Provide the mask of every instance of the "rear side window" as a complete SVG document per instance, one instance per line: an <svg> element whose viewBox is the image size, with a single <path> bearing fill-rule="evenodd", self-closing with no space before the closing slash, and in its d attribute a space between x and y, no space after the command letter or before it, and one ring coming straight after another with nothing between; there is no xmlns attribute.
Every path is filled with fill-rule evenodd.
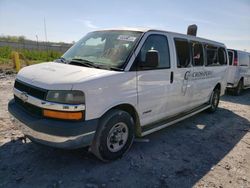
<svg viewBox="0 0 250 188"><path fill-rule="evenodd" d="M177 66L178 68L182 68L189 67L190 65L190 50L188 40L184 39L177 39L173 40L175 41L176 52L177 58Z"/></svg>
<svg viewBox="0 0 250 188"><path fill-rule="evenodd" d="M232 65L233 63L233 52L232 51L228 51L229 61L229 65Z"/></svg>
<svg viewBox="0 0 250 188"><path fill-rule="evenodd" d="M159 69L164 68L170 68L170 61L169 48L168 44L167 37L162 35L150 35L146 40L141 49L140 53L140 60L143 66L143 62L145 62L146 58L146 53L150 50L154 50L158 51L159 55L159 64L157 68Z"/></svg>
<svg viewBox="0 0 250 188"><path fill-rule="evenodd" d="M240 66L248 66L249 62L249 59L247 54L243 53L239 53L239 56Z"/></svg>
<svg viewBox="0 0 250 188"><path fill-rule="evenodd" d="M207 61L206 65L209 66L214 66L219 65L218 58L218 48L215 46L210 45L206 45L206 59Z"/></svg>
<svg viewBox="0 0 250 188"><path fill-rule="evenodd" d="M192 41L191 43L192 45L192 56L193 60L192 62L193 66L202 66L204 65L204 61L203 48L201 43L199 42Z"/></svg>
<svg viewBox="0 0 250 188"><path fill-rule="evenodd" d="M226 52L225 48L220 47L218 50L218 61L220 65L227 65L227 59Z"/></svg>

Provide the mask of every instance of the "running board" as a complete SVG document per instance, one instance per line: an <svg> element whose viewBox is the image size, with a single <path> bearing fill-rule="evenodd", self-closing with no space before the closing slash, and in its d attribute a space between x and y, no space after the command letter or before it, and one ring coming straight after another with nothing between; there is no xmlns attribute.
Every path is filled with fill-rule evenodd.
<svg viewBox="0 0 250 188"><path fill-rule="evenodd" d="M142 131L141 136L144 136L152 133L162 129L178 122L190 117L194 115L211 107L211 105L205 104L203 105L198 107L190 111L186 112L180 114L166 119L157 123L150 124L142 127Z"/></svg>

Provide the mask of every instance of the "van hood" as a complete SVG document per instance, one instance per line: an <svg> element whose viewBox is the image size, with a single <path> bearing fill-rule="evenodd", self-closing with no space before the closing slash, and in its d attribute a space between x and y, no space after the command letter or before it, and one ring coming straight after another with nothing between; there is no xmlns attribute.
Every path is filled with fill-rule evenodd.
<svg viewBox="0 0 250 188"><path fill-rule="evenodd" d="M24 82L34 86L50 90L58 90L56 89L65 90L69 90L73 88L74 83L82 82L94 79L102 76L114 74L118 73L118 72L107 70L92 68L65 64L61 63L49 62L48 63L44 63L28 66L21 69L17 75L17 79Z"/></svg>

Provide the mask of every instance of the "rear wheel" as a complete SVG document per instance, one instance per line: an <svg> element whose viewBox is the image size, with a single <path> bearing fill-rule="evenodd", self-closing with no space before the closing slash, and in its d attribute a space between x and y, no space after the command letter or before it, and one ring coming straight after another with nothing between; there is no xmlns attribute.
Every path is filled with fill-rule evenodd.
<svg viewBox="0 0 250 188"><path fill-rule="evenodd" d="M211 106L210 107L209 109L208 107L208 112L212 113L216 111L217 110L220 98L220 90L218 89L214 89L212 93L210 98L210 102L209 102Z"/></svg>
<svg viewBox="0 0 250 188"><path fill-rule="evenodd" d="M97 157L103 161L109 161L117 159L122 157L129 149L134 139L134 123L133 119L130 114L124 111L114 109L116 110L112 110L106 114L103 118L101 118L100 124L96 133L94 142L92 143L91 150Z"/></svg>
<svg viewBox="0 0 250 188"><path fill-rule="evenodd" d="M234 94L238 96L241 95L243 88L243 80L241 79L238 84L236 88L234 90Z"/></svg>

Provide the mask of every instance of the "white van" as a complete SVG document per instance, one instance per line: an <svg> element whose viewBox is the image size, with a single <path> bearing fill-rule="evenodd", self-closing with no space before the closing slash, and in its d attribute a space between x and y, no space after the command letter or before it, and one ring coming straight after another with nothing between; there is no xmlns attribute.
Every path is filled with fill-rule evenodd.
<svg viewBox="0 0 250 188"><path fill-rule="evenodd" d="M55 147L72 149L86 146L90 146L92 152L102 160L106 161L120 158L130 147L135 137L141 137L159 130L205 110L212 112L216 110L221 95L223 95L227 84L226 77L228 57L225 45L220 43L192 36L157 30L102 30L89 33L72 47L56 62L41 63L23 68L17 75L14 86L14 99L9 102L8 108L13 117L13 121L31 141Z"/></svg>
<svg viewBox="0 0 250 188"><path fill-rule="evenodd" d="M235 96L236 95L240 95L243 89L250 88L250 53L242 51L230 49L228 49L229 63L228 79L227 88L230 92L230 90L234 91Z"/></svg>

